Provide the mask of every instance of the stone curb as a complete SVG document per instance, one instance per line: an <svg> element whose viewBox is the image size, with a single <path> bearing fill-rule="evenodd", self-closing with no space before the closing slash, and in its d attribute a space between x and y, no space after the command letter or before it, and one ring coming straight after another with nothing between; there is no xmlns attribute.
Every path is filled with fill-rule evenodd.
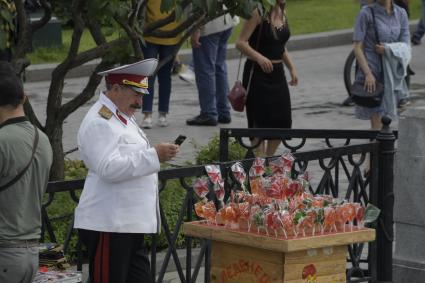
<svg viewBox="0 0 425 283"><path fill-rule="evenodd" d="M291 39L288 44L288 49L292 51L327 47L350 44L352 36L352 29L345 29L347 30L342 30L305 35L299 35L291 37ZM51 80L51 76L52 72L57 65L58 64L41 64L37 65L30 65L26 71L26 82L48 81ZM95 60L74 69L68 74L67 78L74 78L88 76L92 73L95 67L99 62L99 60ZM229 44L227 54L227 59L234 59L239 57L239 53L234 44ZM184 62L189 62L191 58L191 49L184 49L179 52L180 59Z"/></svg>
<svg viewBox="0 0 425 283"><path fill-rule="evenodd" d="M305 35L292 36L287 46L288 50L293 51L337 46L351 44L352 42L352 37L353 29L346 29L334 31L324 32ZM31 65L27 68L25 77L27 82L47 81L51 80L51 76L52 72L57 65L58 64L40 64L38 65ZM68 74L67 78L85 77L90 75L100 61L98 60L94 60L74 69ZM234 44L229 44L227 51L227 59L234 59L239 57L239 53ZM191 59L191 49L184 49L179 52L180 59L187 64ZM416 26L417 20L410 22L410 27L411 33Z"/></svg>

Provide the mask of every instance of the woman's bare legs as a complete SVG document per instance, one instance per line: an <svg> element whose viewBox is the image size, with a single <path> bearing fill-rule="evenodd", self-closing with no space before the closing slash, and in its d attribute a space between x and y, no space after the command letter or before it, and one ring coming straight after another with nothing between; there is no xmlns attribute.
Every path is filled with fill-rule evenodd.
<svg viewBox="0 0 425 283"><path fill-rule="evenodd" d="M257 147L253 149L253 150L255 157L265 157L266 155L266 146L265 141L262 141ZM255 138L251 140L251 146L254 146L258 144L259 140L258 138Z"/></svg>
<svg viewBox="0 0 425 283"><path fill-rule="evenodd" d="M374 130L381 130L382 126L381 117L381 115L377 113L374 113L371 118L371 129Z"/></svg>
<svg viewBox="0 0 425 283"><path fill-rule="evenodd" d="M382 127L381 117L380 114L376 113L374 113L371 118L370 123L371 121L371 129L374 130L380 130ZM367 154L367 155L364 172L363 173L365 177L369 174L370 168L370 154Z"/></svg>
<svg viewBox="0 0 425 283"><path fill-rule="evenodd" d="M273 156L275 153L281 142L281 140L267 140L266 151L266 155L269 156Z"/></svg>

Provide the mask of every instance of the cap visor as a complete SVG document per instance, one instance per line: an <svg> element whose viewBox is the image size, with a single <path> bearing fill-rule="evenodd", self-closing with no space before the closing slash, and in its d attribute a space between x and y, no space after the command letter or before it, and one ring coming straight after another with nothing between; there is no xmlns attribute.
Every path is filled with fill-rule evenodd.
<svg viewBox="0 0 425 283"><path fill-rule="evenodd" d="M149 94L149 93L148 89L143 88L131 87L131 90L132 88L135 92L145 94Z"/></svg>

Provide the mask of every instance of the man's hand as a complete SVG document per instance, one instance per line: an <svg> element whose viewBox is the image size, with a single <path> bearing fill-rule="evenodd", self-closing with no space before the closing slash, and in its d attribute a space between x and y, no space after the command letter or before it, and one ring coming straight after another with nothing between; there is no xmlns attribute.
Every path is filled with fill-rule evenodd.
<svg viewBox="0 0 425 283"><path fill-rule="evenodd" d="M193 48L199 48L201 45L200 40L199 42L200 36L200 30L198 29L194 31L191 37L191 43Z"/></svg>
<svg viewBox="0 0 425 283"><path fill-rule="evenodd" d="M159 161L162 162L168 161L175 157L179 150L179 146L174 144L166 143L161 143L154 146L154 147L157 153Z"/></svg>

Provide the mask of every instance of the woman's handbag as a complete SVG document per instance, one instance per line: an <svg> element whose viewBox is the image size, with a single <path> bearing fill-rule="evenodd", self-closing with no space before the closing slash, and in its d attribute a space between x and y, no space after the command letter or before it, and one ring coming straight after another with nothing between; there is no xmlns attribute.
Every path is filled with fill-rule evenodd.
<svg viewBox="0 0 425 283"><path fill-rule="evenodd" d="M350 94L355 104L366 107L371 108L380 106L382 102L384 93L384 89L383 84L377 81L376 80L376 85L375 83L376 88L374 92L369 92L364 89L364 82L357 81L355 82L354 82L350 89Z"/></svg>
<svg viewBox="0 0 425 283"><path fill-rule="evenodd" d="M251 68L248 82L247 89L244 88L241 81L239 79L240 70L242 57L242 53L241 52L240 56L237 76L237 80L235 81L234 85L230 91L227 96L230 103L234 111L241 112L243 112L245 107L247 97L250 86L254 68L255 63L253 63ZM259 32L256 44L256 46L255 50L258 50L262 29L262 23L261 23L259 28Z"/></svg>
<svg viewBox="0 0 425 283"><path fill-rule="evenodd" d="M381 82L375 81L376 88L374 92L368 92L364 87L364 81L355 81L350 88L350 95L355 104L361 106L371 108L381 106L384 94L384 87ZM376 41L379 43L379 35L376 27L375 16L373 8L369 7L371 10ZM382 62L382 58L380 58L381 64L381 70L383 70Z"/></svg>
<svg viewBox="0 0 425 283"><path fill-rule="evenodd" d="M245 107L247 96L247 92L245 88L243 86L241 81L237 80L227 96L232 107L235 111L239 112L243 112Z"/></svg>

